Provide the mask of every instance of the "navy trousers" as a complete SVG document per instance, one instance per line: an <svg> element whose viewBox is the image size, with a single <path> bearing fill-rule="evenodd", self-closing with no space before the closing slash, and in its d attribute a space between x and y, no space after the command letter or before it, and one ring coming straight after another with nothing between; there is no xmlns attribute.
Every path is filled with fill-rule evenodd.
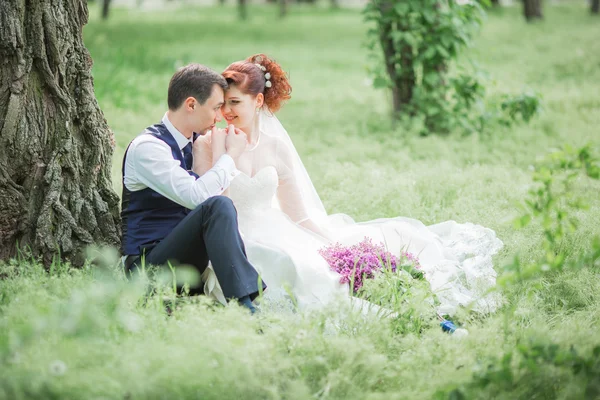
<svg viewBox="0 0 600 400"><path fill-rule="evenodd" d="M237 212L231 200L223 196L216 196L208 199L191 212L174 228L172 232L157 244L149 246L145 252L145 263L151 265L166 266L168 261L174 266L185 264L194 267L200 275L204 272L210 260L225 297L238 299L247 296L253 299L258 296L258 274L247 258L244 245L238 229ZM140 266L140 257L134 257L125 264L127 271L130 272ZM203 294L203 289L200 283L198 286L190 288L190 294ZM262 282L263 290L267 288Z"/></svg>

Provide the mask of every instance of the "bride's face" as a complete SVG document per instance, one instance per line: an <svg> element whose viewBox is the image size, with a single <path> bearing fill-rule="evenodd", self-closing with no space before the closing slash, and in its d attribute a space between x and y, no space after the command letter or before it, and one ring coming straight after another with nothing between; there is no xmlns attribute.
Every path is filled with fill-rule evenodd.
<svg viewBox="0 0 600 400"><path fill-rule="evenodd" d="M247 132L253 127L254 120L256 117L256 112L258 108L262 107L264 97L262 93L260 93L256 96L243 93L236 85L231 85L225 93L225 102L221 109L222 114L227 123L228 124L232 124L241 129Z"/></svg>

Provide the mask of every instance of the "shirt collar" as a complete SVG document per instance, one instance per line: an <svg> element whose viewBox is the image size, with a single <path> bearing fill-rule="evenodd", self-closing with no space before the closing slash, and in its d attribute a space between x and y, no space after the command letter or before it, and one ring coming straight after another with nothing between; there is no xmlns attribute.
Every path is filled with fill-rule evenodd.
<svg viewBox="0 0 600 400"><path fill-rule="evenodd" d="M176 141L181 151L187 144L192 143L192 139L187 138L178 130L173 125L168 118L167 113L163 116L162 122L166 127Z"/></svg>

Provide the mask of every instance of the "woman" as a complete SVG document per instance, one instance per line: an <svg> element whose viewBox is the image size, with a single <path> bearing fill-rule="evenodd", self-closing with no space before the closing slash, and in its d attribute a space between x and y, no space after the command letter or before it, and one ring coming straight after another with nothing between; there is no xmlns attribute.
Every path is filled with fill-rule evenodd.
<svg viewBox="0 0 600 400"><path fill-rule="evenodd" d="M290 97L291 88L286 75L278 64L261 53L230 65L223 73L229 85L221 112L228 123L247 133L248 147L235 163L240 173L233 181L228 192L237 208L240 229L247 247L248 258L269 286L265 295L275 299L284 298L291 294L300 307L320 306L329 303L335 296L348 296L348 287L339 283L341 277L332 271L317 251L333 241L348 245L358 243L366 236L385 244L392 254L399 254L402 250L417 254L426 277L441 303L440 313L453 313L458 305L467 305L475 301L475 310L492 311L499 305L496 298L484 295L496 282L491 256L501 248L502 244L491 230L471 224L458 224L452 221L428 227L416 220L406 218L380 219L364 223L356 223L349 217L341 214L328 216L318 195L286 131L274 115ZM211 168L218 155L213 158L209 135L203 138L205 145L196 148L194 168L199 175ZM219 299L219 285L209 271L204 277L207 281L206 292Z"/></svg>

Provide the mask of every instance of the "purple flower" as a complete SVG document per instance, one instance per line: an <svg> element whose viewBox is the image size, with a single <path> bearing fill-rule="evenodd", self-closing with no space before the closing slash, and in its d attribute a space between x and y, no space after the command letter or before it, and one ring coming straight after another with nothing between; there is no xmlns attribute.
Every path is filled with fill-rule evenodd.
<svg viewBox="0 0 600 400"><path fill-rule="evenodd" d="M364 279L373 279L380 270L385 269L391 269L394 273L398 267L408 264L419 270L420 266L417 257L410 253L406 252L401 252L400 256L396 257L386 250L382 243L377 244L373 244L371 238L365 237L363 241L357 244L348 247L337 243L325 247L319 250L319 254L325 258L331 269L341 275L340 280L341 283L349 283L353 282L353 291L356 293L363 285Z"/></svg>

